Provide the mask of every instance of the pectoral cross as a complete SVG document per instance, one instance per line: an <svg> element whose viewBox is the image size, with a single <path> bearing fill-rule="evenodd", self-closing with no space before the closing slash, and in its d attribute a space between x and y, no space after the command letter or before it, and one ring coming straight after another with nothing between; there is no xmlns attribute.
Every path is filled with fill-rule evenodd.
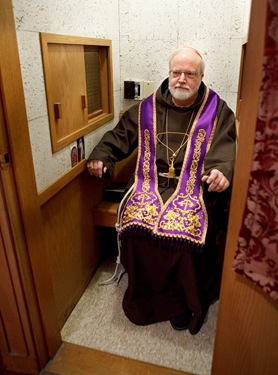
<svg viewBox="0 0 278 375"><path fill-rule="evenodd" d="M175 172L174 163L175 155L174 153L170 159L170 165L168 171L168 178L171 179L175 178Z"/></svg>

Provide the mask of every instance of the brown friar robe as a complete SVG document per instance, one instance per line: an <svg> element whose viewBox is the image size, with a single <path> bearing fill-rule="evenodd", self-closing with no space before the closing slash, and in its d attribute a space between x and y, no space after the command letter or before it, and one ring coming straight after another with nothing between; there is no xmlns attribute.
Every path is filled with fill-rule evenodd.
<svg viewBox="0 0 278 375"><path fill-rule="evenodd" d="M185 243L178 247L173 243L153 240L148 233L143 232L124 237L121 252L121 262L128 274L128 287L123 298L123 308L126 315L132 322L138 325L145 325L168 320L173 317L189 310L192 314L192 318L189 324L189 330L192 335L199 332L210 305L219 297L220 285L227 227L231 187L222 193L208 192L206 183L204 186L204 200L206 205L208 217L208 228L205 245L201 252L191 251ZM197 99L192 106L184 108L177 107L173 104L166 79L158 89L156 95L156 113L157 135L159 139L157 146L156 164L159 172L168 172L171 150L175 151L184 143L175 160L175 173L179 175L183 162L186 146L184 133L188 134L197 113L202 103L206 89L204 82L200 86ZM89 159L102 160L108 170L107 174L112 175L115 163L129 156L138 146L138 104L127 110L115 128L104 135L102 139L92 152ZM212 169L218 169L232 182L233 171L236 148L236 134L234 114L224 101L220 98L217 110L217 123L211 145L205 157L204 166L204 173L208 174ZM158 177L158 189L164 204L175 191L177 184L177 180Z"/></svg>

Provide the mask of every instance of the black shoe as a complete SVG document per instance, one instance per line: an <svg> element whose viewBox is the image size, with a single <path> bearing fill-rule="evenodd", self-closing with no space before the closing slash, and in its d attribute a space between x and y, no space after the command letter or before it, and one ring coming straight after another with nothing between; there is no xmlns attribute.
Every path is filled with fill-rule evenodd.
<svg viewBox="0 0 278 375"><path fill-rule="evenodd" d="M177 330L178 331L186 330L187 329L192 317L192 313L189 311L188 311L184 313L173 317L173 318L170 319L170 323L173 329Z"/></svg>

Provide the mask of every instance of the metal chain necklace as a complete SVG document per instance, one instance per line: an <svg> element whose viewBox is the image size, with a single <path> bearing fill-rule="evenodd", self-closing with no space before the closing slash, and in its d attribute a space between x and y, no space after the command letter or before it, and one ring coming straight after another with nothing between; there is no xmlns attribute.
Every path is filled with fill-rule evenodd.
<svg viewBox="0 0 278 375"><path fill-rule="evenodd" d="M168 129L168 111L167 109L166 118L166 130L165 132L161 132L157 134L157 139L167 150L167 157L169 169L168 167L168 173L164 175L169 179L171 179L175 178L175 171L174 162L180 151L188 141L188 131L191 125L193 119L194 113L194 111L193 111L189 122L185 133L179 132L169 132ZM169 145L169 134L182 135L183 135L183 138L179 147L178 147L176 151L173 150ZM160 138L159 140L159 135L163 135L165 134L166 136L166 145ZM171 150L172 154L169 158L169 151Z"/></svg>

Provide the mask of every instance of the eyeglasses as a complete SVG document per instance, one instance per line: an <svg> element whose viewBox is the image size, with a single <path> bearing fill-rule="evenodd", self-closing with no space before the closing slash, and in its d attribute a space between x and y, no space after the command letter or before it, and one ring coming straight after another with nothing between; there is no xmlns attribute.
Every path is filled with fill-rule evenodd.
<svg viewBox="0 0 278 375"><path fill-rule="evenodd" d="M191 79L192 80L196 78L198 74L195 72L187 72L175 71L172 70L169 72L171 77L174 78L180 78L183 73L187 79Z"/></svg>

